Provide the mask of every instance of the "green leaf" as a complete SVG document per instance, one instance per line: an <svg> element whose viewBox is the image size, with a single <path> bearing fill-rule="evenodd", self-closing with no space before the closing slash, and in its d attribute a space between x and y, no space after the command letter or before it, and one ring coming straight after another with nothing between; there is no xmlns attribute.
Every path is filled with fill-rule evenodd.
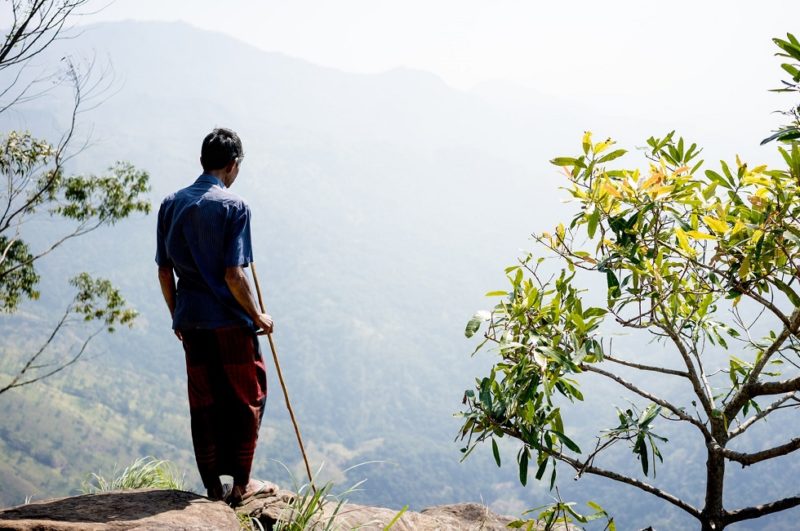
<svg viewBox="0 0 800 531"><path fill-rule="evenodd" d="M491 313L484 311L476 312L467 324L465 330L465 336L470 339L479 329L481 324L485 321L489 320Z"/></svg>
<svg viewBox="0 0 800 531"><path fill-rule="evenodd" d="M621 292L619 282L615 274L609 268L606 272L608 291L608 298L613 299L619 297Z"/></svg>
<svg viewBox="0 0 800 531"><path fill-rule="evenodd" d="M587 230L589 238L594 238L598 224L599 220L599 216L600 214L599 209L595 208L593 212L588 216L588 225Z"/></svg>
<svg viewBox="0 0 800 531"><path fill-rule="evenodd" d="M492 448L493 454L497 467L501 467L501 460L499 452L499 449L495 439L493 437L491 441L492 443Z"/></svg>
<svg viewBox="0 0 800 531"><path fill-rule="evenodd" d="M772 283L788 297L792 304L796 307L800 307L800 296L793 290L789 286L779 279L775 278L776 279L772 279Z"/></svg>
<svg viewBox="0 0 800 531"><path fill-rule="evenodd" d="M619 149L609 153L598 160L598 163L603 163L611 161L616 159L622 156L628 152L623 149Z"/></svg>
<svg viewBox="0 0 800 531"><path fill-rule="evenodd" d="M521 453L519 460L519 475L520 483L525 487L527 482L528 466L529 454L527 448L524 448Z"/></svg>
<svg viewBox="0 0 800 531"><path fill-rule="evenodd" d="M575 443L563 433L554 430L550 430L554 435L571 450L577 453L581 453L581 451L577 444Z"/></svg>
<svg viewBox="0 0 800 531"><path fill-rule="evenodd" d="M552 164L561 167L573 167L577 166L581 167L585 166L578 159L567 157L556 157L549 162Z"/></svg>
<svg viewBox="0 0 800 531"><path fill-rule="evenodd" d="M495 291L491 291L486 293L485 296L488 297L503 296L507 296L509 292L502 290L497 290Z"/></svg>
<svg viewBox="0 0 800 531"><path fill-rule="evenodd" d="M535 476L537 480L541 480L546 469L548 462L549 461L545 458L539 464L537 471Z"/></svg>

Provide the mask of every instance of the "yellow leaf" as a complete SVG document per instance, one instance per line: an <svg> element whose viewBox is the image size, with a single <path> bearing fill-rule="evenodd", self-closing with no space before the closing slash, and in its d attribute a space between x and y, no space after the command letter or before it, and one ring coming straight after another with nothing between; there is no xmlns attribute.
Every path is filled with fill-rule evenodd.
<svg viewBox="0 0 800 531"><path fill-rule="evenodd" d="M746 225L741 221L737 220L731 232L731 236L735 235L736 234L742 230L746 229Z"/></svg>
<svg viewBox="0 0 800 531"><path fill-rule="evenodd" d="M609 147L615 143L613 142L610 138L606 140L598 143L594 145L593 150L595 154L599 154L604 151Z"/></svg>
<svg viewBox="0 0 800 531"><path fill-rule="evenodd" d="M556 233L559 239L563 240L565 235L565 229L563 224L559 222L559 224L556 228Z"/></svg>
<svg viewBox="0 0 800 531"><path fill-rule="evenodd" d="M736 161L737 167L742 167L743 165L743 164L738 154L736 156Z"/></svg>
<svg viewBox="0 0 800 531"><path fill-rule="evenodd" d="M675 234L678 240L680 246L683 251L687 253L690 257L695 255L695 250L691 246L688 239L687 235L680 227L676 227Z"/></svg>
<svg viewBox="0 0 800 531"><path fill-rule="evenodd" d="M751 237L751 240L754 244L758 242L759 239L763 236L764 232L760 229L756 229L753 233Z"/></svg>
<svg viewBox="0 0 800 531"><path fill-rule="evenodd" d="M673 173L674 175L678 175L682 173L687 172L691 168L688 166L682 166L674 171Z"/></svg>
<svg viewBox="0 0 800 531"><path fill-rule="evenodd" d="M700 231L692 230L686 232L687 235L692 237L692 238L700 240L700 239L705 240L716 240L715 236L705 233Z"/></svg>
<svg viewBox="0 0 800 531"><path fill-rule="evenodd" d="M703 220L710 229L719 234L723 234L728 231L729 225L725 221L721 220L709 215L705 215L707 216L703 216Z"/></svg>
<svg viewBox="0 0 800 531"><path fill-rule="evenodd" d="M674 186L660 186L653 189L648 192L652 198L657 198L670 192L674 189Z"/></svg>
<svg viewBox="0 0 800 531"><path fill-rule="evenodd" d="M585 154L587 154L589 150L590 150L592 146L591 139L591 133L590 131L586 131L583 137L582 142L582 147Z"/></svg>
<svg viewBox="0 0 800 531"><path fill-rule="evenodd" d="M621 198L622 196L618 190L611 184L607 182L603 184L602 189L604 191L610 195L611 195L617 198Z"/></svg>
<svg viewBox="0 0 800 531"><path fill-rule="evenodd" d="M738 271L738 275L740 279L745 279L750 271L750 257L746 256L742 262L740 266Z"/></svg>
<svg viewBox="0 0 800 531"><path fill-rule="evenodd" d="M650 189L651 187L662 183L663 174L659 173L655 173L641 184L641 188L646 191Z"/></svg>

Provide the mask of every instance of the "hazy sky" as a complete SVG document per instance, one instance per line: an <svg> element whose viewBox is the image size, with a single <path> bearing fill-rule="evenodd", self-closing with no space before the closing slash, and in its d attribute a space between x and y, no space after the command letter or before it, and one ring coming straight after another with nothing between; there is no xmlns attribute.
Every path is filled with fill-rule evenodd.
<svg viewBox="0 0 800 531"><path fill-rule="evenodd" d="M589 86L599 92L636 93L693 83L711 72L732 83L752 70L755 62L765 63L772 50L769 37L800 30L787 21L800 21L800 4L797 0L762 2L744 1L706 2L675 0L668 2L619 1L609 2L586 1L538 2L531 0L268 0L117 0L91 20L178 20L235 36L265 50L273 50L350 71L369 72L404 66L434 71L451 84L463 88L494 78L523 82L544 92L581 93Z"/></svg>
<svg viewBox="0 0 800 531"><path fill-rule="evenodd" d="M658 120L695 116L709 120L740 111L745 100L759 116L783 105L765 90L775 86L781 74L770 38L800 31L800 1L692 1L648 2L630 0L610 2L585 1L539 2L532 0L225 0L116 0L99 14L86 17L85 22L126 19L179 21L229 34L265 50L278 51L319 64L356 72L375 72L403 66L434 72L454 87L467 88L488 80L514 81L538 92L583 100L595 107L623 108L632 104L631 115L642 115L644 108Z"/></svg>
<svg viewBox="0 0 800 531"><path fill-rule="evenodd" d="M589 113L651 121L681 130L697 126L704 137L719 138L745 128L761 133L777 126L781 120L770 112L790 106L792 101L766 91L776 86L783 75L770 38L800 31L800 0L757 2L750 0L645 2L640 0L540 2L528 0L114 0L103 11L81 18L82 23L136 19L178 21L227 34L267 51L276 51L350 72L377 72L404 66L433 72L456 88L469 89L485 81L501 80L525 87L522 97L534 100L541 94L563 98L563 105L587 109ZM100 7L109 0L96 0L89 7Z"/></svg>

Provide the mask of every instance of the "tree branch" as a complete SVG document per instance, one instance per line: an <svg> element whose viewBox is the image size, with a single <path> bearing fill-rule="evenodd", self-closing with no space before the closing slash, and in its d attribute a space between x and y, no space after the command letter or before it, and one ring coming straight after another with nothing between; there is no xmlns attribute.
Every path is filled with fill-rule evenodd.
<svg viewBox="0 0 800 531"><path fill-rule="evenodd" d="M689 379L689 375L688 372L671 369L635 363L610 356L611 355L604 354L603 359L622 365L641 370L673 375L683 377Z"/></svg>
<svg viewBox="0 0 800 531"><path fill-rule="evenodd" d="M800 321L800 308L796 308L792 315L789 327L785 327L768 348L763 353L760 359L755 365L741 387L724 409L724 416L728 419L734 418L745 404L754 396L800 390L800 387L793 387L800 382L798 378L781 382L768 382L756 383L763 369L775 353L779 351L785 340L792 335L796 334ZM773 392L765 392L764 387L773 390ZM782 391L779 383L785 386Z"/></svg>
<svg viewBox="0 0 800 531"><path fill-rule="evenodd" d="M800 505L800 496L793 496L769 503L750 507L732 511L727 511L725 517L725 523L732 523L750 519L758 518L763 516L795 507Z"/></svg>
<svg viewBox="0 0 800 531"><path fill-rule="evenodd" d="M750 453L737 452L720 446L715 442L710 443L711 450L722 453L725 458L742 464L743 468L750 465L766 460L785 455L800 449L800 436L782 445L758 452Z"/></svg>
<svg viewBox="0 0 800 531"><path fill-rule="evenodd" d="M706 391L702 383L698 377L693 363L690 354L678 335L671 326L665 323L659 323L658 326L665 332L675 345L684 361L687 370L687 374L696 395L700 401L707 416L711 419L713 412L712 397L707 396Z"/></svg>
<svg viewBox="0 0 800 531"><path fill-rule="evenodd" d="M729 440L735 438L743 433L752 425L759 420L765 417L782 406L786 402L796 396L795 392L787 394L774 402L753 416L744 421L741 425L729 432Z"/></svg>
<svg viewBox="0 0 800 531"><path fill-rule="evenodd" d="M667 409L677 416L681 420L688 422L697 427L703 434L707 441L712 439L711 434L703 423L686 413L669 402L650 393L641 389L635 385L614 374L589 364L581 364L581 369L589 372L593 372L601 375L614 381L633 392Z"/></svg>
<svg viewBox="0 0 800 531"><path fill-rule="evenodd" d="M697 508L669 493L652 485L627 476L591 465L586 466L578 460L556 452L550 453L554 458L566 463L573 467L576 471L588 473L604 477L633 486L652 494L682 509L696 518L700 518L700 512Z"/></svg>

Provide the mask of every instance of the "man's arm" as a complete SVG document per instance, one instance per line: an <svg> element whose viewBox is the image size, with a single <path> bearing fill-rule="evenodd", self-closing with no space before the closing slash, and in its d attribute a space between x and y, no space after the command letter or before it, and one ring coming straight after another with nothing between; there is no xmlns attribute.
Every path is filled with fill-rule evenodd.
<svg viewBox="0 0 800 531"><path fill-rule="evenodd" d="M237 301L251 318L256 327L267 333L272 333L273 329L273 321L270 315L261 312L257 305L246 274L242 266L235 266L231 267L227 267L225 273L225 282Z"/></svg>
<svg viewBox="0 0 800 531"><path fill-rule="evenodd" d="M170 312L171 318L174 314L176 303L176 286L172 267L164 266L158 266L158 275L159 283L161 288L162 294ZM182 338L180 331L175 330L173 331L180 341Z"/></svg>

